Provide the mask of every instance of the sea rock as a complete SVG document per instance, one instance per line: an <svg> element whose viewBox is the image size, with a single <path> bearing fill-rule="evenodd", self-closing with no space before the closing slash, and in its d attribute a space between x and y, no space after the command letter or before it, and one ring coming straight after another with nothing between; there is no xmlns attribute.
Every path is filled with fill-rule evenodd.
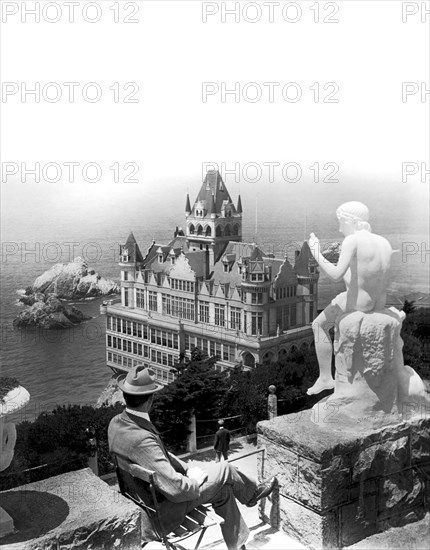
<svg viewBox="0 0 430 550"><path fill-rule="evenodd" d="M48 294L47 296L41 293L34 293L28 303L34 302L20 313L14 321L14 326L19 328L32 327L38 327L46 329L60 329L72 327L84 321L91 319L91 317L87 316L75 307L66 307L58 298L55 294Z"/></svg>
<svg viewBox="0 0 430 550"><path fill-rule="evenodd" d="M66 299L78 299L105 295L114 294L119 292L119 285L114 281L100 276L93 268L89 268L86 262L80 256L67 264L57 264L37 278L30 289L26 289L26 296L36 293L50 294L55 293L59 298Z"/></svg>
<svg viewBox="0 0 430 550"><path fill-rule="evenodd" d="M322 254L326 259L332 263L337 263L340 255L341 248L341 244L338 242L334 242L329 244L322 250Z"/></svg>
<svg viewBox="0 0 430 550"><path fill-rule="evenodd" d="M99 408L103 406L107 406L114 405L118 403L125 404L122 391L118 387L116 380L117 380L117 376L112 376L109 382L106 387L101 394L96 404L96 408Z"/></svg>

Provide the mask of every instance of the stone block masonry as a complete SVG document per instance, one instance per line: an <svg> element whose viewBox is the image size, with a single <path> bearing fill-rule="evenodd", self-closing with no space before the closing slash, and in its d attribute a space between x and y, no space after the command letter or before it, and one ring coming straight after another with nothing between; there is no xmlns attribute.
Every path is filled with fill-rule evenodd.
<svg viewBox="0 0 430 550"><path fill-rule="evenodd" d="M343 431L339 425L332 423L324 427L313 424L310 410L296 415L288 415L258 423L258 445L266 447L265 471L277 476L279 481L279 527L290 535L311 548L339 548L353 544L364 538L376 533L422 519L430 507L430 417L419 418L383 428L362 431L354 433Z"/></svg>
<svg viewBox="0 0 430 550"><path fill-rule="evenodd" d="M14 520L16 532L1 538L0 543L2 550L95 550L104 549L137 550L141 548L141 513L140 509L98 478L88 468L53 477L0 493L2 506Z"/></svg>

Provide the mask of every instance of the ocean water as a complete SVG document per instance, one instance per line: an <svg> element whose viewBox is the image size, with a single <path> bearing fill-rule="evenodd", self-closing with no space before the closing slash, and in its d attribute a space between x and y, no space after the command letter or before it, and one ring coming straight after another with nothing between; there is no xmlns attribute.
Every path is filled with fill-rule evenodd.
<svg viewBox="0 0 430 550"><path fill-rule="evenodd" d="M18 291L31 284L35 278L56 263L69 261L80 255L103 276L119 279L118 244L123 243L132 229L144 255L151 241L166 242L172 237L175 227L183 225L185 220L184 210L186 193L189 188L191 201L197 195L200 183L196 181L155 182L150 186L61 186L57 184L34 184L10 183L2 185L2 210L1 331L1 376L16 376L31 394L30 404L20 415L20 419L29 418L58 404L77 403L94 403L112 375L105 363L105 317L99 314L100 299L88 300L76 305L93 319L73 329L60 331L24 330L14 329L12 323L19 312ZM259 186L247 184L240 189L244 211L243 224L244 241L257 242L265 250L279 256L286 253L291 256L294 250L312 230L325 242L341 241L334 212L339 204L347 200L363 200L371 209L373 230L387 238L398 252L393 259L391 291L401 300L413 291L429 292L429 260L425 252L429 247L428 200L426 193L415 193L399 186L387 193L381 186L328 187L308 184L298 187L265 183ZM340 283L335 284L320 277L320 307L324 307L344 286ZM234 202L239 191L236 184L226 181Z"/></svg>

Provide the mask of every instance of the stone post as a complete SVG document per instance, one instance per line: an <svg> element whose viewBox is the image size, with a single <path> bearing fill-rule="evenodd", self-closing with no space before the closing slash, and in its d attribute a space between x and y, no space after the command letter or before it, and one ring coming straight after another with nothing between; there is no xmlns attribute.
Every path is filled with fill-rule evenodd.
<svg viewBox="0 0 430 550"><path fill-rule="evenodd" d="M95 475L98 476L98 460L97 441L95 435L95 431L93 426L91 426L86 429L87 441L87 446L89 451L88 462L88 466Z"/></svg>
<svg viewBox="0 0 430 550"><path fill-rule="evenodd" d="M194 452L197 450L196 437L196 418L194 412L193 413L192 411L190 420L189 429L190 433L189 433L187 441L187 451L190 452Z"/></svg>
<svg viewBox="0 0 430 550"><path fill-rule="evenodd" d="M270 385L268 389L269 390L268 401L268 420L272 420L277 417L277 405L276 386L272 385Z"/></svg>

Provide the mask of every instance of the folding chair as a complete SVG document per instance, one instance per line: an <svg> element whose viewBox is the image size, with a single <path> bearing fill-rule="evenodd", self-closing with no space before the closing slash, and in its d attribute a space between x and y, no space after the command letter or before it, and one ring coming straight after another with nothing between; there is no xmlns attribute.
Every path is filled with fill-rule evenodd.
<svg viewBox="0 0 430 550"><path fill-rule="evenodd" d="M167 533L163 526L157 496L157 476L156 472L148 470L121 457L116 455L116 472L120 491L122 495L131 500L146 512L155 536L152 540L160 541L164 544L167 550L178 550L182 548L179 543L195 534L200 532L194 550L198 549L208 527L223 524L223 519L211 512L208 505L200 505L189 513L184 519L181 525L173 533ZM129 475L132 484L126 482ZM146 539L145 543L150 541Z"/></svg>

